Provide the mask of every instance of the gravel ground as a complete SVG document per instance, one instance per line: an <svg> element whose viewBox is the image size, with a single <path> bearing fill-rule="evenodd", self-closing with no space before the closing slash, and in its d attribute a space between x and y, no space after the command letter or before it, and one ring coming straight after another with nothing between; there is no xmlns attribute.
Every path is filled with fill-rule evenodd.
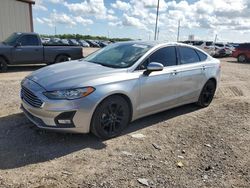
<svg viewBox="0 0 250 188"><path fill-rule="evenodd" d="M41 66L18 67L11 67L10 72L1 74L0 81L0 187L51 187L140 187L144 186L155 187L212 187L216 188L225 187L250 188L250 182L250 64L238 64L231 58L222 59L222 81L212 105L207 108L201 109L191 104L151 116L132 123L122 136L109 140L103 141L96 138L92 135L80 135L62 134L37 130L24 116L19 109L20 103L19 96L20 82L23 77Z"/></svg>

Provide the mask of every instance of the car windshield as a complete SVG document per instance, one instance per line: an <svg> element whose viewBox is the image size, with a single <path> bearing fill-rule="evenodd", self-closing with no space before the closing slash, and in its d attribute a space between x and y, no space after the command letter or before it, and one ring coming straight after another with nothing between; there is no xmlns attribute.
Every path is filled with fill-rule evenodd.
<svg viewBox="0 0 250 188"><path fill-rule="evenodd" d="M127 68L131 66L143 55L153 46L149 45L132 43L117 43L108 46L86 57L84 60L90 62L99 64L105 66L115 68Z"/></svg>
<svg viewBox="0 0 250 188"><path fill-rule="evenodd" d="M212 46L213 44L213 42L206 42L206 46Z"/></svg>
<svg viewBox="0 0 250 188"><path fill-rule="evenodd" d="M8 37L8 38L3 41L4 44L9 44L7 45L14 46L15 45L17 40L21 34L22 33L13 33L13 34Z"/></svg>
<svg viewBox="0 0 250 188"><path fill-rule="evenodd" d="M225 47L223 46L225 45L221 44L216 43L215 45L219 47Z"/></svg>
<svg viewBox="0 0 250 188"><path fill-rule="evenodd" d="M194 41L193 44L195 46L199 46L203 44L203 41Z"/></svg>

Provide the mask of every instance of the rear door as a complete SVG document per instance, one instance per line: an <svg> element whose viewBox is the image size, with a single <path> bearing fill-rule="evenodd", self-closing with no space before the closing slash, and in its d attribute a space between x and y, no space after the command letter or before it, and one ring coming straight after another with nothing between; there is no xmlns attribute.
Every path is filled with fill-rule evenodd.
<svg viewBox="0 0 250 188"><path fill-rule="evenodd" d="M176 49L173 45L168 47L164 47L156 51L149 56L140 67L141 74L139 78L140 88L140 93L138 110L142 116L160 111L169 107L175 104L176 92L175 88L176 84L175 73L177 61ZM157 72L153 72L146 76L143 73L147 66L151 62L156 62L160 63L164 65L164 70Z"/></svg>
<svg viewBox="0 0 250 188"><path fill-rule="evenodd" d="M198 97L206 79L206 63L205 63L207 56L204 54L205 57L200 57L196 50L192 48L183 46L179 46L178 48L179 60L179 64L176 69L176 90L178 101L179 103L184 104L192 102L195 102L197 98Z"/></svg>
<svg viewBox="0 0 250 188"><path fill-rule="evenodd" d="M25 63L23 64L29 63L27 64L36 63L42 63L43 61L43 47L40 43L38 36L34 35L23 35L25 36L20 37L18 41L17 41L19 45L13 48L12 51L13 62L16 64L20 64Z"/></svg>

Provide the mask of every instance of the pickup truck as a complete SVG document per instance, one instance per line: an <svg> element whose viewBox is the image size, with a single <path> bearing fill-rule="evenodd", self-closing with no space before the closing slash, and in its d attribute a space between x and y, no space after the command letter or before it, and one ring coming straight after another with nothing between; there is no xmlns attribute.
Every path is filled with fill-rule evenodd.
<svg viewBox="0 0 250 188"><path fill-rule="evenodd" d="M47 46L42 43L40 38L38 34L34 33L14 33L7 38L7 39L0 43L0 72L7 72L8 65L19 64L38 64L42 63L49 64L57 63L66 61L70 60L80 59L83 57L82 48L75 46L53 46L51 45Z"/></svg>

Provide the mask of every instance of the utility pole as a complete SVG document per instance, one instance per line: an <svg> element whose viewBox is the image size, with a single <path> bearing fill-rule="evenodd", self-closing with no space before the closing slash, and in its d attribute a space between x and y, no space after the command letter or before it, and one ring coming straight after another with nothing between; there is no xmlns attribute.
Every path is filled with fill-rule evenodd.
<svg viewBox="0 0 250 188"><path fill-rule="evenodd" d="M55 35L57 35L57 29L55 24Z"/></svg>
<svg viewBox="0 0 250 188"><path fill-rule="evenodd" d="M155 29L155 33L154 40L156 40L157 34L158 23L159 9L159 1L161 0L158 0L157 8L156 19Z"/></svg>
<svg viewBox="0 0 250 188"><path fill-rule="evenodd" d="M217 33L215 37L214 43L216 43L217 39Z"/></svg>
<svg viewBox="0 0 250 188"><path fill-rule="evenodd" d="M177 34L178 32L177 37L177 42L179 42L180 29L180 19L178 22L178 30Z"/></svg>
<svg viewBox="0 0 250 188"><path fill-rule="evenodd" d="M159 34L160 30L158 26L157 38L158 41L159 39Z"/></svg>

